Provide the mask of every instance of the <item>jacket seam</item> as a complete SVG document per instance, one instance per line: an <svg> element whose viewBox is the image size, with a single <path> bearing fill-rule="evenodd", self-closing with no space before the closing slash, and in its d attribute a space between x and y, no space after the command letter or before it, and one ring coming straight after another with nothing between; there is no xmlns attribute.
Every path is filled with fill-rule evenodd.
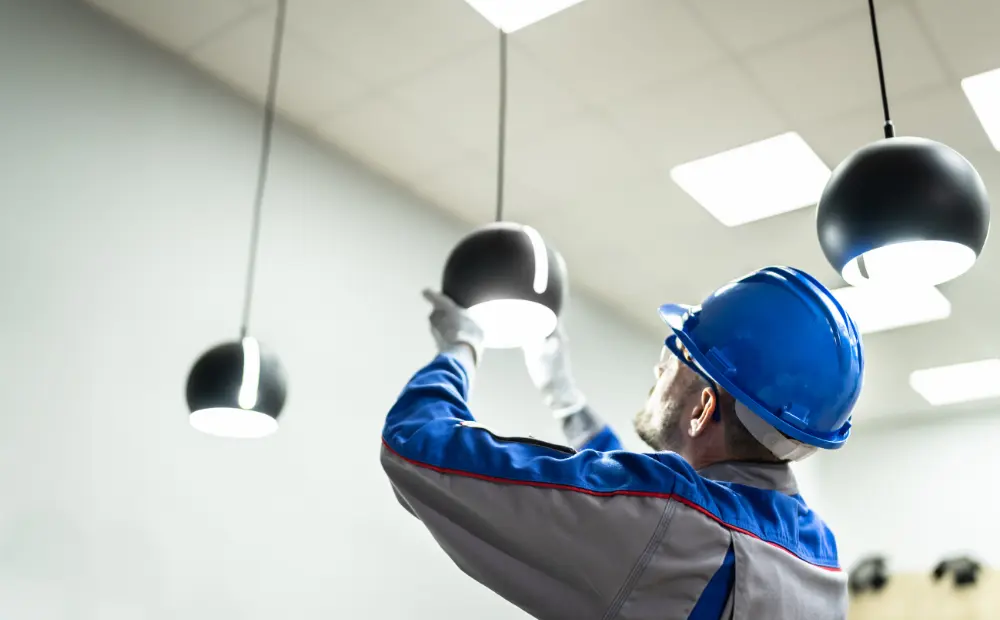
<svg viewBox="0 0 1000 620"><path fill-rule="evenodd" d="M667 500L658 523L644 549L636 561L609 607L603 616L603 620L615 620L619 615L622 608L631 595L637 582L648 566L656 550L660 545L677 508L677 501Z"/></svg>

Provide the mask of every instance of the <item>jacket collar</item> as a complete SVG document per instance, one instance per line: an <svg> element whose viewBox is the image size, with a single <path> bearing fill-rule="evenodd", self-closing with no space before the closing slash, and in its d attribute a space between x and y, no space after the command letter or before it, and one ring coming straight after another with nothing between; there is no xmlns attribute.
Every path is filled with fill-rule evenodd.
<svg viewBox="0 0 1000 620"><path fill-rule="evenodd" d="M769 490L773 490L789 495L798 495L798 487L795 477L788 463L777 464L736 461L727 461L713 464L698 470L698 474L706 478L717 481L734 483Z"/></svg>

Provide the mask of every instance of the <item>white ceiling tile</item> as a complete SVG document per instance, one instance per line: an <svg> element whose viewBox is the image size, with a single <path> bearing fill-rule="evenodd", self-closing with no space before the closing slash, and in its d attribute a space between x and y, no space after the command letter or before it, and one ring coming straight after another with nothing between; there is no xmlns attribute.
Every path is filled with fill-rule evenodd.
<svg viewBox="0 0 1000 620"><path fill-rule="evenodd" d="M436 170L432 173L423 175L410 186L415 192L461 218L474 224L482 224L495 219L497 178L495 158L473 155ZM504 219L532 223L543 214L558 208L558 201L538 190L508 176L505 182Z"/></svg>
<svg viewBox="0 0 1000 620"><path fill-rule="evenodd" d="M470 45L496 36L497 31L462 0L421 0L417 2L402 2L395 0L297 0L289 5L289 23L298 29L315 45L358 75L362 75L377 86L386 86L398 80L420 72L447 58L461 53Z"/></svg>
<svg viewBox="0 0 1000 620"><path fill-rule="evenodd" d="M464 220L474 224L491 221L494 216L496 189L496 172L494 163L482 157L475 156L437 170L432 174L425 174L411 184L411 188L418 194Z"/></svg>
<svg viewBox="0 0 1000 620"><path fill-rule="evenodd" d="M891 104L891 110L897 134L920 136L943 142L963 153L978 150L989 150L991 145L968 100L964 95L959 84L951 83L944 87L931 92L904 98Z"/></svg>
<svg viewBox="0 0 1000 620"><path fill-rule="evenodd" d="M467 152L432 128L418 115L409 110L403 105L383 95L362 100L318 126L318 133L362 161L406 185L418 183L422 176L446 165L467 158Z"/></svg>
<svg viewBox="0 0 1000 620"><path fill-rule="evenodd" d="M294 28L288 27L284 38L278 87L278 106L284 113L305 126L312 126L347 104L356 100L370 90L370 86L350 72L344 69L339 62L304 42ZM247 19L191 51L190 57L195 63L257 100L263 100L267 87L274 23L274 10L268 10Z"/></svg>
<svg viewBox="0 0 1000 620"><path fill-rule="evenodd" d="M890 110L897 135L924 137L945 143L971 159L974 153L991 151L990 143L958 84L949 84L930 91L892 99ZM857 111L838 117L804 125L800 132L831 168L858 148L883 137L881 107L873 106L867 109Z"/></svg>
<svg viewBox="0 0 1000 620"><path fill-rule="evenodd" d="M516 41L565 81L566 85L594 104L600 105L666 79L691 72L721 59L725 53L701 27L698 21L681 2L658 0L588 0L516 33Z"/></svg>
<svg viewBox="0 0 1000 620"><path fill-rule="evenodd" d="M883 138L881 108L856 111L831 119L827 119L803 125L799 132L813 149L832 169L845 158L859 148L869 143Z"/></svg>
<svg viewBox="0 0 1000 620"><path fill-rule="evenodd" d="M670 181L666 175L647 174L613 188L604 188L590 192L573 200L563 202L538 214L538 229L550 230L568 245L577 245L573 239L586 238L589 242L582 246L586 251L599 253L630 252L661 258L659 252L676 250L681 253L688 253L697 243L692 232L699 230L721 228L718 223Z"/></svg>
<svg viewBox="0 0 1000 620"><path fill-rule="evenodd" d="M822 0L755 0L751 2L744 0L686 0L689 6L704 17L710 30L721 37L728 49L741 53L766 46L790 37L800 36L805 32L853 14L865 14L865 2L853 2Z"/></svg>
<svg viewBox="0 0 1000 620"><path fill-rule="evenodd" d="M512 178L557 197L572 198L604 188L618 186L646 173L651 164L639 156L620 132L600 115L584 116L574 122L559 126L524 143L512 141L508 153L507 166Z"/></svg>
<svg viewBox="0 0 1000 620"><path fill-rule="evenodd" d="M655 312L659 304L669 301L692 301L699 292L682 270L670 267L698 252L695 238L700 237L705 225L711 227L714 221L670 183L669 179L647 176L612 190L601 190L574 200L560 203L555 208L539 210L530 222L565 256L573 281L598 294L612 305L644 325L657 329L663 329ZM665 294L677 296L670 299L661 298Z"/></svg>
<svg viewBox="0 0 1000 620"><path fill-rule="evenodd" d="M859 108L880 106L878 81L868 16L864 14L807 37L746 56L742 59L776 104L794 121L807 122L835 116ZM888 88L890 97L897 97L943 84L948 80L947 75L908 5L894 4L879 11L879 29Z"/></svg>
<svg viewBox="0 0 1000 620"><path fill-rule="evenodd" d="M997 31L1000 24L1000 4L995 0L914 0L917 12L949 67L959 78L966 77L1000 67L1000 38Z"/></svg>
<svg viewBox="0 0 1000 620"><path fill-rule="evenodd" d="M727 63L682 80L670 81L626 100L622 100L609 107L608 114L614 124L622 130L632 144L653 157L658 166L669 167L776 135L789 128L780 115L761 93L759 88L735 64Z"/></svg>
<svg viewBox="0 0 1000 620"><path fill-rule="evenodd" d="M87 0L93 5L117 19L138 30L156 42L175 50L184 51L246 15L260 6L258 0Z"/></svg>
<svg viewBox="0 0 1000 620"><path fill-rule="evenodd" d="M643 271L642 288L651 288L655 293L674 295L676 300L695 303L721 284L768 264L788 264L808 270L826 284L840 286L839 277L826 263L815 234L815 208L802 209L735 228L724 227L664 175L650 175L613 190L601 191L561 205L562 210L542 214L549 220L538 224L540 230L553 231L560 220L566 223L563 234L553 239L581 253L613 263L623 260L634 266L641 264ZM639 288L616 286L615 290Z"/></svg>
<svg viewBox="0 0 1000 620"><path fill-rule="evenodd" d="M491 40L391 88L388 92L422 114L448 134L469 148L485 153L495 151L498 137L499 55L498 42ZM585 113L583 107L569 91L563 88L530 57L520 50L515 43L508 46L508 137L521 143L529 142L536 132Z"/></svg>

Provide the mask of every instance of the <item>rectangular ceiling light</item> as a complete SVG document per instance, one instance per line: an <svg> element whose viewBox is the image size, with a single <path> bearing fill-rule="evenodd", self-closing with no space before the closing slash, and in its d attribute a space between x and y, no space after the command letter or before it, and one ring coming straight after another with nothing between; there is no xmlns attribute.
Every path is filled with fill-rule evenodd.
<svg viewBox="0 0 1000 620"><path fill-rule="evenodd" d="M888 287L871 284L867 286L847 287L831 291L854 321L863 334L873 333L945 319L950 316L951 306L949 301L939 290L932 286L918 286Z"/></svg>
<svg viewBox="0 0 1000 620"><path fill-rule="evenodd" d="M671 177L678 185L724 225L732 227L763 219L815 204L831 174L830 170L797 133L790 132L784 134L680 165L671 170Z"/></svg>
<svg viewBox="0 0 1000 620"><path fill-rule="evenodd" d="M910 386L932 405L945 405L1000 397L1000 359L989 359L980 361L913 371L910 376Z"/></svg>
<svg viewBox="0 0 1000 620"><path fill-rule="evenodd" d="M471 6L497 28L510 33L546 18L584 0L465 0Z"/></svg>
<svg viewBox="0 0 1000 620"><path fill-rule="evenodd" d="M995 149L1000 150L1000 68L988 72L965 78L960 82L963 90L986 133Z"/></svg>

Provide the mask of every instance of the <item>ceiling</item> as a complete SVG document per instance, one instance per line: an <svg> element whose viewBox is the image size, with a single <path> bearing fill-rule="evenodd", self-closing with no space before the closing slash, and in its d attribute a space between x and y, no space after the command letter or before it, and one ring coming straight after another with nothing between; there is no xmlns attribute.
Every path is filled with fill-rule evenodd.
<svg viewBox="0 0 1000 620"><path fill-rule="evenodd" d="M818 249L812 207L732 229L720 224L669 180L672 166L788 131L797 131L831 168L854 149L881 136L881 110L865 0L585 0L577 6L509 35L508 217L537 227L565 256L575 283L642 325L661 331L654 309L665 301L697 302L718 285L765 264L789 264L808 270L832 288L843 284ZM489 222L493 212L498 84L498 31L461 0L290 0L278 106L288 119L345 150L436 205L471 223ZM927 136L955 147L976 165L994 196L1000 196L1000 154L991 147L959 85L963 77L1000 67L1000 3L995 0L880 0L878 10L891 107L898 134ZM906 383L910 370L995 356L1000 349L1000 295L995 294L1000 253L994 242L969 274L940 288L954 306L949 320L867 336L867 384L859 408L863 420L931 409ZM275 5L273 0L89 0L92 4L255 99L263 99Z"/></svg>

